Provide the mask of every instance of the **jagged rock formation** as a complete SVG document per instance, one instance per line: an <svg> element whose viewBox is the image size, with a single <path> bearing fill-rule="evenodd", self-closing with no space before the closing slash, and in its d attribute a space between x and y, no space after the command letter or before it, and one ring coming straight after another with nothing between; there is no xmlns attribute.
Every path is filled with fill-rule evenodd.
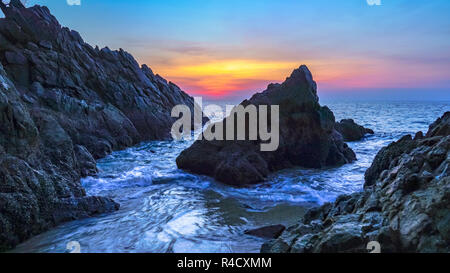
<svg viewBox="0 0 450 273"><path fill-rule="evenodd" d="M425 137L420 131L414 138L408 135L382 149L377 155L372 165L366 172L365 191L340 197L334 203L310 210L298 224L289 228L278 239L265 243L262 248L262 252L367 252L366 247L369 241L378 241L381 245L381 252L450 252L450 111L431 125Z"/></svg>
<svg viewBox="0 0 450 273"><path fill-rule="evenodd" d="M370 129L364 127L355 123L353 119L344 119L335 124L335 128L343 137L344 141L357 141L362 139L368 134L374 134L374 131Z"/></svg>
<svg viewBox="0 0 450 273"><path fill-rule="evenodd" d="M280 113L280 139L279 148L273 152L260 152L260 141L216 141L198 140L189 148L181 153L177 160L178 167L196 173L211 176L224 183L239 186L262 182L269 173L294 166L300 166L314 168L318 168L348 163L356 159L354 152L342 141L342 136L334 129L335 119L331 110L327 107L320 106L317 94L317 88L310 72L305 65L293 71L292 75L282 84L272 84L263 92L255 95L249 100L244 101L240 105L279 105ZM226 125L224 125L224 136L226 133ZM221 122L230 122L228 118Z"/></svg>
<svg viewBox="0 0 450 273"><path fill-rule="evenodd" d="M8 248L61 222L117 209L118 205L112 199L97 197L87 197L79 181L81 177L97 172L95 160L108 154L113 150L125 148L144 140L162 139L170 136L170 129L173 122L170 113L173 106L183 104L193 107L193 100L175 85L154 74L146 65L140 67L131 55L122 50L112 51L107 48L94 48L84 42L78 33L61 26L46 7L36 6L27 9L18 1L12 1L8 6L0 2L0 7L7 18L0 19L0 148L0 250Z"/></svg>

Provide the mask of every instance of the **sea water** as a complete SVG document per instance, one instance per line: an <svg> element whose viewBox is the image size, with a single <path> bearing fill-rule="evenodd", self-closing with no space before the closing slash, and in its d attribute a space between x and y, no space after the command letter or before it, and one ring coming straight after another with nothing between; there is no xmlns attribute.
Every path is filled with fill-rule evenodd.
<svg viewBox="0 0 450 273"><path fill-rule="evenodd" d="M334 201L339 195L362 191L364 182L364 173L380 149L406 134L414 134L418 131L426 132L429 125L446 111L450 111L450 102L381 102L327 102L337 119L352 118L359 124L374 130L375 134L357 142L348 143L359 158L356 162L339 167L316 170L297 168L285 170L272 174L266 183L242 188L235 188L218 183L209 177L191 174L176 168L175 160L180 152L190 146L193 142L155 141L141 144L123 151L115 152L98 162L99 172L97 176L83 179L82 183L89 195L109 196L121 204L119 211L91 218L66 223L33 238L18 246L13 252L66 252L66 245L72 241L78 242L83 252L258 252L264 240L244 234L244 230L274 224L290 225L297 222L307 209Z"/></svg>

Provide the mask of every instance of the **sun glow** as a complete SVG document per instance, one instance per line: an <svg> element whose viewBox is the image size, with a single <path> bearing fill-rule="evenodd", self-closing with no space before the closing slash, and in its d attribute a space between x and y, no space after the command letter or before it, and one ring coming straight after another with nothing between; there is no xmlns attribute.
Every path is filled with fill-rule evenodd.
<svg viewBox="0 0 450 273"><path fill-rule="evenodd" d="M245 98L256 92L262 92L269 83L282 83L289 74L301 65L306 64L313 74L315 80L318 84L319 92L340 89L376 88L395 87L413 87L425 82L432 83L445 76L446 70L436 72L432 69L423 69L427 64L420 67L410 66L408 72L402 71L403 67L394 61L369 58L357 58L304 59L289 61L263 60L253 59L229 59L213 60L189 58L179 58L176 63L164 64L156 67L156 72L175 83L190 94L214 98L235 97ZM411 78L410 73L416 76Z"/></svg>
<svg viewBox="0 0 450 273"><path fill-rule="evenodd" d="M205 62L192 65L184 64L164 68L157 72L178 83L192 94L200 94L214 97L219 96L228 95L234 92L252 90L257 91L264 85L273 81L278 81L282 80L295 68L300 65L296 62L283 62L271 61L249 60L221 60L217 61Z"/></svg>
<svg viewBox="0 0 450 273"><path fill-rule="evenodd" d="M178 67L177 71L178 76L218 76L216 75L230 76L234 78L247 78L262 79L267 78L268 74L271 74L275 71L285 70L296 66L299 64L288 62L267 62L252 60L228 60L224 61L220 61L189 66Z"/></svg>

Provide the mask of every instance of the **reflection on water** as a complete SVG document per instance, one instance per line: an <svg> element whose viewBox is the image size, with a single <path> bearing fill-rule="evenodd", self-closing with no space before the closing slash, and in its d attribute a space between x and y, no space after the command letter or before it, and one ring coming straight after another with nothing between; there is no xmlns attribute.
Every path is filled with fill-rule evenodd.
<svg viewBox="0 0 450 273"><path fill-rule="evenodd" d="M298 220L307 208L332 201L339 195L351 193L362 189L365 171L380 148L408 133L414 133L419 130L426 131L429 124L450 108L449 103L331 103L330 107L338 119L351 117L360 124L375 130L376 134L361 141L349 144L356 153L359 161L341 167L316 170L298 168L282 171L272 175L266 183L245 188L234 188L220 184L208 177L189 174L176 168L175 159L181 151L189 146L192 142L178 142L162 141L146 143L123 151L117 152L98 162L99 176L86 178L82 182L89 195L110 196L122 205L119 211L93 218L66 223L50 231L35 237L17 247L14 252L64 252L68 241L80 241L82 252L258 252L263 240L243 234L245 229L280 223L288 225Z"/></svg>

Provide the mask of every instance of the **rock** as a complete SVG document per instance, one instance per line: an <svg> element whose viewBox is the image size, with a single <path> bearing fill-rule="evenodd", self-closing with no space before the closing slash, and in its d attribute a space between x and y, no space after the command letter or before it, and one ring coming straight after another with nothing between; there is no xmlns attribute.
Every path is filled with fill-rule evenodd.
<svg viewBox="0 0 450 273"><path fill-rule="evenodd" d="M0 1L0 7L5 15L0 21L0 221L0 251L11 248L21 242L62 222L117 210L120 206L108 197L87 196L79 178L95 174L97 170L95 160L105 156L114 150L122 149L147 140L159 140L169 138L171 126L175 120L170 116L172 107L179 104L184 104L194 109L193 99L173 84L169 84L159 76L155 76L147 66L140 67L134 58L123 50L116 51L108 50L100 51L85 43L77 32L62 27L46 7L40 6L26 8L17 0L7 5Z"/></svg>
<svg viewBox="0 0 450 273"><path fill-rule="evenodd" d="M5 52L5 58L8 64L13 64L24 65L27 63L27 59L20 53L12 52L9 51Z"/></svg>
<svg viewBox="0 0 450 273"><path fill-rule="evenodd" d="M370 129L365 128L355 123L353 119L344 119L335 124L335 128L343 137L345 141L357 141L362 139L365 135L370 134L374 134L374 131Z"/></svg>
<svg viewBox="0 0 450 273"><path fill-rule="evenodd" d="M396 142L392 143L386 147L383 148L378 152L371 165L365 173L365 186L371 186L375 184L376 180L384 170L387 170L392 162L401 155L408 152L413 148L415 143L412 139L410 135L406 135Z"/></svg>
<svg viewBox="0 0 450 273"><path fill-rule="evenodd" d="M189 148L182 152L176 161L179 168L195 173L211 176L224 183L231 185L240 186L262 182L272 172L294 166L313 168L342 165L357 160L354 152L343 142L340 134L334 129L335 119L333 114L329 108L320 106L317 94L317 88L310 72L305 65L293 71L292 75L282 84L271 84L265 92L255 94L252 98L241 103L242 106L255 105L279 105L280 113L280 138L278 150L271 152L261 152L260 141L216 141L198 140ZM222 124L230 122L229 116ZM224 125L224 135L226 135L226 125Z"/></svg>
<svg viewBox="0 0 450 273"><path fill-rule="evenodd" d="M9 7L24 8L24 6L21 2L20 0L11 0L9 4L11 6Z"/></svg>
<svg viewBox="0 0 450 273"><path fill-rule="evenodd" d="M27 49L34 51L38 51L39 50L38 46L34 43L32 42L28 42L27 45Z"/></svg>
<svg viewBox="0 0 450 273"><path fill-rule="evenodd" d="M53 46L51 43L51 42L44 40L43 41L39 41L39 45L44 48L50 50L52 50Z"/></svg>
<svg viewBox="0 0 450 273"><path fill-rule="evenodd" d="M113 200L109 198L104 198L92 196L86 196L88 197L74 198L62 199L58 204L58 206L53 213L52 216L58 222L65 222L82 218L90 217L95 215L118 210L121 206Z"/></svg>
<svg viewBox="0 0 450 273"><path fill-rule="evenodd" d="M98 170L96 164L96 162L92 155L84 146L80 145L75 145L74 148L75 156L77 164L78 162L80 172L80 176L83 177L92 176L96 174Z"/></svg>
<svg viewBox="0 0 450 273"><path fill-rule="evenodd" d="M450 113L446 112L443 116L432 124L430 126L429 130L426 135L427 137L442 136L446 136L450 134L450 121L449 123L450 117Z"/></svg>
<svg viewBox="0 0 450 273"><path fill-rule="evenodd" d="M278 238L281 234L286 228L285 226L281 225L271 225L273 226L268 226L256 229L248 230L245 231L245 234L263 238L269 238L274 239Z"/></svg>
<svg viewBox="0 0 450 273"><path fill-rule="evenodd" d="M366 174L366 186L363 192L340 197L333 203L309 210L298 225L287 228L278 239L266 242L261 248L261 252L367 252L366 247L370 241L380 242L382 252L450 252L450 133L448 129L450 125L450 111L431 125L425 137L419 137L413 140L411 136L406 136L384 148L379 152Z"/></svg>

